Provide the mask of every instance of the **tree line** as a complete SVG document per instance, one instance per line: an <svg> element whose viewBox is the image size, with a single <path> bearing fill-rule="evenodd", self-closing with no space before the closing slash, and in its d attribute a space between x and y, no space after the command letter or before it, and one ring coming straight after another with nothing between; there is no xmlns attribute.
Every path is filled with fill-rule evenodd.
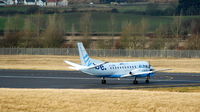
<svg viewBox="0 0 200 112"><path fill-rule="evenodd" d="M101 40L97 40L96 48L111 49L116 49L120 48L127 49L189 49L200 50L200 39L199 35L200 31L200 20L197 18L192 19L184 20L182 16L174 16L173 21L169 24L160 24L152 34L151 36L147 35L149 30L150 24L149 19L142 18L139 23L134 23L131 21L126 21L122 22L122 30L120 39L114 40L115 34L114 36L114 32L117 26L115 25L117 21L115 15L110 15L110 20L108 26L111 32L111 36L113 39ZM41 14L31 15L26 17L24 21L22 29L18 30L21 26L20 21L22 22L21 16L17 15L13 17L9 17L5 25L4 33L4 37L0 41L0 47L23 47L37 48L39 47L44 48L48 48L57 47L55 48L64 47L74 47L74 43L73 38L76 35L72 34L77 31L75 26L73 23L71 27L72 38L70 41L66 41L66 18L62 15L58 15L56 14L45 16ZM92 29L93 22L91 13L83 13L80 19L79 26L80 24L80 32L82 33L81 40L85 43L86 47L92 47L91 37ZM184 45L180 46L180 44L183 40Z"/></svg>

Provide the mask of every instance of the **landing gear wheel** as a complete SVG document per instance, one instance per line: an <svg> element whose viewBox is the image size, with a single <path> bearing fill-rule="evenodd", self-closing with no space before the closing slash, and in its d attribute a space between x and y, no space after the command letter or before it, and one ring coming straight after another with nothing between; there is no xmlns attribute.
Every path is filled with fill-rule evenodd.
<svg viewBox="0 0 200 112"><path fill-rule="evenodd" d="M138 84L138 82L139 81L135 80L134 79L133 84Z"/></svg>
<svg viewBox="0 0 200 112"><path fill-rule="evenodd" d="M102 80L102 84L106 84L106 81L104 77Z"/></svg>
<svg viewBox="0 0 200 112"><path fill-rule="evenodd" d="M145 82L148 83L149 83L150 75L150 73L147 77Z"/></svg>

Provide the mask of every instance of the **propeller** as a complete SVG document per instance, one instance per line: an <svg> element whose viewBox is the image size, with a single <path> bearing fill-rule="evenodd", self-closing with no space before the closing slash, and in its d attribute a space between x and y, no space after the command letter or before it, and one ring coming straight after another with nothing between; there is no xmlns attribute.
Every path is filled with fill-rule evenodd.
<svg viewBox="0 0 200 112"><path fill-rule="evenodd" d="M149 62L149 67L150 71L154 71L155 70L151 64L149 60L148 64Z"/></svg>

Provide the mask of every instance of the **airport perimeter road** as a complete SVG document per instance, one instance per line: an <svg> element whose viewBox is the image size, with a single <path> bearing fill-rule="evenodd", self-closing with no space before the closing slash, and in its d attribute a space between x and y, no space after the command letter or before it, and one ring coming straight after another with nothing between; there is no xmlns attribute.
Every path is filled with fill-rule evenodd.
<svg viewBox="0 0 200 112"><path fill-rule="evenodd" d="M169 87L196 86L200 86L200 73L197 74L193 73L157 73L157 75L151 78L149 85L145 83L145 78L138 78L139 84L136 85L132 84L133 78L122 78L121 80L113 79L105 79L107 80L107 84L103 85L101 83L101 79L76 71L62 71L40 70L0 70L0 87L3 88L51 88L78 89L95 89L99 88L104 89L131 89L148 88Z"/></svg>

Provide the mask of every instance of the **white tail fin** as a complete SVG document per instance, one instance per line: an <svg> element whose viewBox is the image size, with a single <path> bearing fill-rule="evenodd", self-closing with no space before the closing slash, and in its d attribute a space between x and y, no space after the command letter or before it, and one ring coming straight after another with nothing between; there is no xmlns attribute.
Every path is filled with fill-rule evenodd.
<svg viewBox="0 0 200 112"><path fill-rule="evenodd" d="M101 63L103 63L103 61L95 60L90 58L83 45L82 42L79 42L77 43L80 57L81 63L82 65L87 66L95 65Z"/></svg>

